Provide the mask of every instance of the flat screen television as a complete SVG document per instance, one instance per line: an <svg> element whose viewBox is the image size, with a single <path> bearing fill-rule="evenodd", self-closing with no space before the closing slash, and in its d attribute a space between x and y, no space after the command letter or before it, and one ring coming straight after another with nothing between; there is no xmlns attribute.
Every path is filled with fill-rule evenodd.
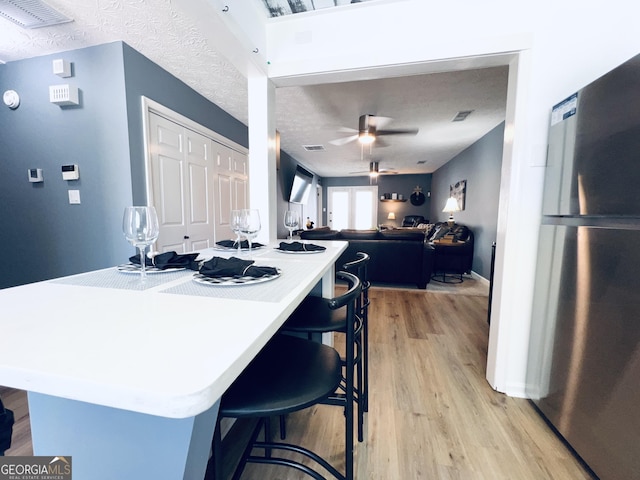
<svg viewBox="0 0 640 480"><path fill-rule="evenodd" d="M298 165L296 168L289 197L289 203L305 204L307 202L313 181L313 174Z"/></svg>

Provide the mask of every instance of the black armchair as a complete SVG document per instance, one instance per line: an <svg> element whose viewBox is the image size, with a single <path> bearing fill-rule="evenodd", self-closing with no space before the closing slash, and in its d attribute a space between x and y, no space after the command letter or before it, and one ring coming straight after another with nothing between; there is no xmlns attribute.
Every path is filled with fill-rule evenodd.
<svg viewBox="0 0 640 480"><path fill-rule="evenodd" d="M420 224L424 224L428 223L428 219L427 221L422 215L406 215L408 216L404 216L401 227L415 227L419 225Z"/></svg>
<svg viewBox="0 0 640 480"><path fill-rule="evenodd" d="M449 228L445 237L451 238L451 241L437 240L432 243L435 250L432 279L438 281L448 283L458 283L462 282L462 275L470 273L472 269L474 248L474 236L472 231L468 227L456 224L451 228ZM454 274L454 277L446 274Z"/></svg>

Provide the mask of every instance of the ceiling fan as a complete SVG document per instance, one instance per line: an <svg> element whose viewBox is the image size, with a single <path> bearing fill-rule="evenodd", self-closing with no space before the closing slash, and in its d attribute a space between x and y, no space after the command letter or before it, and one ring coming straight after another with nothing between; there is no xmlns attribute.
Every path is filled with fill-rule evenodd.
<svg viewBox="0 0 640 480"><path fill-rule="evenodd" d="M344 127L338 130L345 133L353 133L353 135L338 139L332 140L328 143L338 146L344 145L350 142L357 140L363 144L370 144L375 141L379 136L392 135L416 135L418 132L418 128L400 129L385 129L384 127L393 121L392 118L366 114L359 117L359 130ZM381 142L377 140L378 144Z"/></svg>
<svg viewBox="0 0 640 480"><path fill-rule="evenodd" d="M369 170L365 171L361 171L349 172L351 174L358 175L367 174L371 177L374 178L381 174L399 174L396 170L392 168L379 168L379 162L375 161L371 161L369 166Z"/></svg>

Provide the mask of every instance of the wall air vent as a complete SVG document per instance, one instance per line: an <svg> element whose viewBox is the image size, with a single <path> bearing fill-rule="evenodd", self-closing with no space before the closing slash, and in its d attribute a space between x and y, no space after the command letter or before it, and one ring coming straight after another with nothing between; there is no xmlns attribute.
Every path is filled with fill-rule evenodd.
<svg viewBox="0 0 640 480"><path fill-rule="evenodd" d="M474 111L472 110L468 110L464 111L459 111L456 115L452 120L452 122L460 122L466 120L466 118Z"/></svg>
<svg viewBox="0 0 640 480"><path fill-rule="evenodd" d="M26 29L32 29L71 22L73 20L58 12L40 0L0 0L0 17L4 18Z"/></svg>
<svg viewBox="0 0 640 480"><path fill-rule="evenodd" d="M303 148L307 151L312 152L325 151L325 149L323 145L303 145Z"/></svg>

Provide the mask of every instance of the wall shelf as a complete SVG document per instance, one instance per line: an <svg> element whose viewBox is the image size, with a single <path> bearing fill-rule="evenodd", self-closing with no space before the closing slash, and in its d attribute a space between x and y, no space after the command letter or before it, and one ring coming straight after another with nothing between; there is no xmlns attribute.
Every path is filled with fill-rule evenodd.
<svg viewBox="0 0 640 480"><path fill-rule="evenodd" d="M380 202L405 202L408 200L406 199L380 199Z"/></svg>

